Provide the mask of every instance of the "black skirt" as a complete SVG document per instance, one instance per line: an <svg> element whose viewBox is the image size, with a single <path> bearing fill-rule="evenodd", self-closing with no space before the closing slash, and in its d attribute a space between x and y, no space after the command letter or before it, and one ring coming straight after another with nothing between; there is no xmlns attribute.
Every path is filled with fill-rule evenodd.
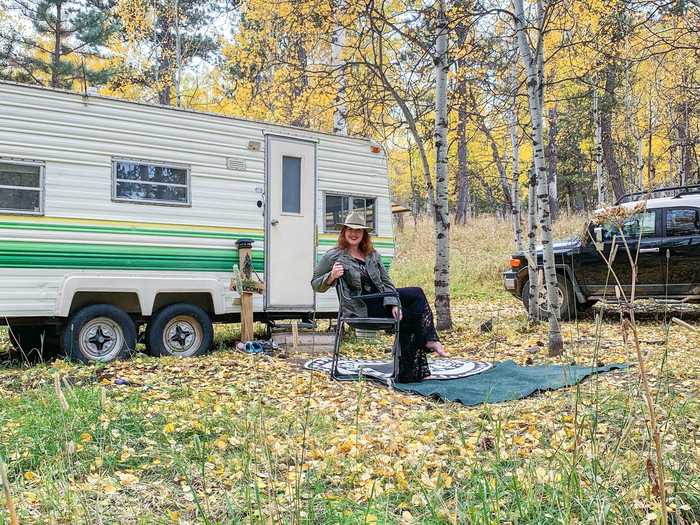
<svg viewBox="0 0 700 525"><path fill-rule="evenodd" d="M421 381L430 374L426 353L427 352L426 343L430 341L440 341L434 326L432 311L423 290L418 287L397 288L400 299L403 316L400 325L399 342L401 349L399 364L398 382L405 383ZM366 300L369 317L391 317L391 307L384 307L382 299Z"/></svg>

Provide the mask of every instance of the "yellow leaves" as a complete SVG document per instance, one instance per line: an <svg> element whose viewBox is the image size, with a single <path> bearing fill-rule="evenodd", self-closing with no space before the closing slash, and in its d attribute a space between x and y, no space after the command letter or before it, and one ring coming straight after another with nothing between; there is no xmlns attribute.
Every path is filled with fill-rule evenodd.
<svg viewBox="0 0 700 525"><path fill-rule="evenodd" d="M37 483L40 479L38 475L35 472L31 471L26 471L23 476L25 480L29 482L30 483Z"/></svg>
<svg viewBox="0 0 700 525"><path fill-rule="evenodd" d="M166 514L167 514L168 518L171 523L179 523L181 519L181 513L177 511L173 511L169 510Z"/></svg>
<svg viewBox="0 0 700 525"><path fill-rule="evenodd" d="M129 486L134 484L138 482L139 478L133 474L127 472L117 471L115 474L123 486Z"/></svg>
<svg viewBox="0 0 700 525"><path fill-rule="evenodd" d="M166 434L171 434L175 432L176 427L174 423L170 422L163 426L163 432Z"/></svg>
<svg viewBox="0 0 700 525"><path fill-rule="evenodd" d="M82 443L90 443L93 439L92 435L89 433L85 432L81 434L79 438Z"/></svg>

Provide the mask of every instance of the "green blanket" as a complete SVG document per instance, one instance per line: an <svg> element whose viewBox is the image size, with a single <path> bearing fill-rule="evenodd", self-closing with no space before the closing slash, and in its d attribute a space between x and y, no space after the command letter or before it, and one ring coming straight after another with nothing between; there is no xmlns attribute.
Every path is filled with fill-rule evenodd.
<svg viewBox="0 0 700 525"><path fill-rule="evenodd" d="M468 406L525 398L536 392L558 389L574 385L590 375L628 367L623 364L614 364L601 367L561 365L531 366L520 366L509 360L493 364L493 368L485 372L464 378L448 380L428 380L417 383L396 383L394 386L396 390L413 393L441 400L458 402Z"/></svg>

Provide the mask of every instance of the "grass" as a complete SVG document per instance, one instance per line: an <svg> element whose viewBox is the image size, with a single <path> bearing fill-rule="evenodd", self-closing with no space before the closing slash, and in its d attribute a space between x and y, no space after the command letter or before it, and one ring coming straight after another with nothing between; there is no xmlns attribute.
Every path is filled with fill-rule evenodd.
<svg viewBox="0 0 700 525"><path fill-rule="evenodd" d="M370 383L334 383L322 375L303 372L295 361L240 354L231 350L236 328L217 328L217 352L204 358L183 361L143 357L103 366L84 366L58 361L29 368L5 363L0 371L0 458L8 464L11 486L21 523L168 524L306 523L349 524L382 523L473 524L656 523L659 509L647 463L654 455L636 368L592 377L578 387L541 394L524 400L474 408L392 392ZM501 291L500 271L510 256L510 224L487 218L454 229L452 240L456 330L443 337L452 354L474 359L551 362L537 344L546 341L546 326L529 326L520 304ZM663 432L664 456L672 524L700 522L700 368L697 336L672 327L666 338L661 323L650 316L639 327ZM632 350L624 346L615 315L563 324L567 351L563 362L636 362ZM400 235L394 276L398 284L421 284L430 292L429 226L421 223L418 231ZM61 410L53 384L54 373L60 374L69 410ZM352 343L354 352L382 355L382 344ZM486 318L494 319L494 332L482 335L477 328ZM569 232L579 231L581 220L565 219ZM0 497L0 524L9 523Z"/></svg>

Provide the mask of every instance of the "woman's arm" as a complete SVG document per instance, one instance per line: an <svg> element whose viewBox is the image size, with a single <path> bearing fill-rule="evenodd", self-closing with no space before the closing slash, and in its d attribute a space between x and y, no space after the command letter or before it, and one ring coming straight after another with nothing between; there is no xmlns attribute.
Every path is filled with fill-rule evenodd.
<svg viewBox="0 0 700 525"><path fill-rule="evenodd" d="M324 293L332 286L333 280L331 280L331 274L334 262L337 257L338 256L330 251L323 255L323 256L315 268L311 283L312 288L319 293Z"/></svg>

